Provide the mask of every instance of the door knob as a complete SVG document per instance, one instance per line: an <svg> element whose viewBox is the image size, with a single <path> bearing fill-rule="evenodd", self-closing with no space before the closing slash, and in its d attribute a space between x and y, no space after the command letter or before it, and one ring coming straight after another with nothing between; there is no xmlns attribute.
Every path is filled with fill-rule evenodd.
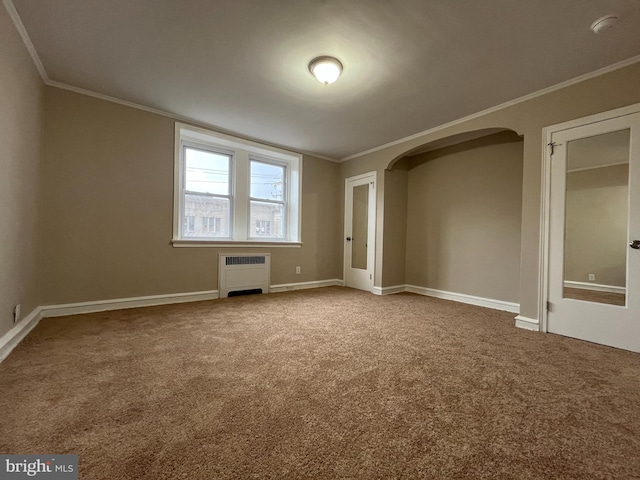
<svg viewBox="0 0 640 480"><path fill-rule="evenodd" d="M634 241L630 242L629 246L634 249L640 249L640 240L632 240Z"/></svg>
<svg viewBox="0 0 640 480"><path fill-rule="evenodd" d="M349 236L347 237L346 238L346 239L348 242L352 240L353 239ZM634 247L636 248L640 248L640 247Z"/></svg>

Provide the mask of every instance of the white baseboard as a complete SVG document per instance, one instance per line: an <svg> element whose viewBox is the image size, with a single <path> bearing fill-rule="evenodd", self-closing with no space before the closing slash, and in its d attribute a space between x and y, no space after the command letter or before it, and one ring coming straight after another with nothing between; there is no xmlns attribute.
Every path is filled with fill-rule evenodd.
<svg viewBox="0 0 640 480"><path fill-rule="evenodd" d="M523 315L519 315L515 317L515 327L533 331L539 331L539 323L538 319L534 319L522 316Z"/></svg>
<svg viewBox="0 0 640 480"><path fill-rule="evenodd" d="M148 296L85 302L68 304L41 306L42 313L42 317L55 317L87 313L142 307L210 300L219 299L219 294L218 290Z"/></svg>
<svg viewBox="0 0 640 480"><path fill-rule="evenodd" d="M387 295L405 292L407 287L406 285L394 285L396 286L382 287L373 287L372 293L379 295Z"/></svg>
<svg viewBox="0 0 640 480"><path fill-rule="evenodd" d="M219 290L207 291L158 295L106 300L44 306L38 307L9 331L0 338L0 363L12 350L38 323L42 318L63 316L114 310L219 299ZM519 309L519 304L432 289L410 285L398 285L387 287L374 287L373 293L379 295L385 295L403 292L408 292L440 298L501 310L517 313ZM340 279L325 280L283 284L270 286L270 293L344 285L344 281ZM519 320L524 320L526 325L535 325L537 331L537 320L525 319L518 316L516 320L517 327ZM526 326L520 327L534 329Z"/></svg>
<svg viewBox="0 0 640 480"><path fill-rule="evenodd" d="M168 294L105 300L65 304L42 306L37 307L33 312L18 323L8 332L0 338L0 362L6 358L9 354L39 322L42 318L55 317L115 310L171 304L201 301L214 300L219 298L219 290L208 291ZM270 286L270 293L333 286L341 286L345 283L339 279L324 280L277 285Z"/></svg>
<svg viewBox="0 0 640 480"><path fill-rule="evenodd" d="M463 303L514 313L519 313L520 307L518 303L509 302L452 292L445 291L413 285L406 285L405 291L412 293L450 300Z"/></svg>
<svg viewBox="0 0 640 480"><path fill-rule="evenodd" d="M0 362L2 362L10 353L40 321L42 317L42 311L41 307L36 307L30 314L21 320L10 330L1 337L0 338Z"/></svg>
<svg viewBox="0 0 640 480"><path fill-rule="evenodd" d="M388 295L403 292L407 292L469 304L515 313L519 313L520 307L518 303L509 302L452 292L445 291L424 287L413 285L396 285L387 287L374 287L372 293L379 295Z"/></svg>
<svg viewBox="0 0 640 480"><path fill-rule="evenodd" d="M201 301L214 300L219 298L219 290L157 295L75 303L45 306L41 307L43 317L57 317L62 316L132 308ZM270 286L270 294L284 291L343 285L342 279L326 280L286 284Z"/></svg>
<svg viewBox="0 0 640 480"><path fill-rule="evenodd" d="M564 281L564 286L566 287L580 289L602 292L626 294L626 287L590 283L586 282L568 281Z"/></svg>
<svg viewBox="0 0 640 480"><path fill-rule="evenodd" d="M317 288L333 286L343 286L344 284L343 280L339 279L331 279L329 280L324 280L304 282L292 283L275 285L271 285L269 289L269 293L279 293L287 291L299 290Z"/></svg>

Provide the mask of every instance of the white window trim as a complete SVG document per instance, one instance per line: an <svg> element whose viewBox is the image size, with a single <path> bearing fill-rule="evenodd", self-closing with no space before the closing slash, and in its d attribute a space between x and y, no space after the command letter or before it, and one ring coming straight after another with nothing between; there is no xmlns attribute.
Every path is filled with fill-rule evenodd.
<svg viewBox="0 0 640 480"><path fill-rule="evenodd" d="M301 246L301 223L302 201L301 183L302 173L302 155L224 134L214 132L198 127L176 122L175 127L173 235L171 244L175 247L210 247L263 246ZM216 239L208 238L200 239L180 238L183 214L184 182L184 168L183 147L184 143L194 146L198 145L214 149L221 149L233 152L231 179L231 194L232 198L231 225L233 237ZM249 187L250 183L249 170L250 157L286 166L287 181L286 236L283 240L269 238L263 239L249 237Z"/></svg>

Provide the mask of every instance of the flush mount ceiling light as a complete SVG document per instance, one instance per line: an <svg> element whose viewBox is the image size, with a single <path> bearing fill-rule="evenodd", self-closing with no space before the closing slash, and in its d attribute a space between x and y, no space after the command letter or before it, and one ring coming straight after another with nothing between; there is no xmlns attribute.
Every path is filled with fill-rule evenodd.
<svg viewBox="0 0 640 480"><path fill-rule="evenodd" d="M334 83L341 74L343 67L340 61L333 57L325 56L314 58L309 64L309 70L317 80L326 85Z"/></svg>
<svg viewBox="0 0 640 480"><path fill-rule="evenodd" d="M591 26L592 31L597 34L605 31L613 27L618 20L618 16L614 14L610 14L600 18L594 22Z"/></svg>

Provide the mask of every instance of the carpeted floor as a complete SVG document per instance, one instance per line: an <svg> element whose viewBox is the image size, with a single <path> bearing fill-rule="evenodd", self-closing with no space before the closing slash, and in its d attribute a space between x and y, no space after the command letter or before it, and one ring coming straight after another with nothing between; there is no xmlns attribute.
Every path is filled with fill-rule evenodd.
<svg viewBox="0 0 640 480"><path fill-rule="evenodd" d="M625 294L609 292L601 292L583 289L580 289L568 287L564 287L564 298L569 298L579 300L615 305L622 306L626 306L626 296Z"/></svg>
<svg viewBox="0 0 640 480"><path fill-rule="evenodd" d="M0 366L0 453L78 453L81 479L181 479L268 478L583 479L640 479L640 355L567 338L515 329L512 314L409 294L382 297L338 287L43 320Z"/></svg>

